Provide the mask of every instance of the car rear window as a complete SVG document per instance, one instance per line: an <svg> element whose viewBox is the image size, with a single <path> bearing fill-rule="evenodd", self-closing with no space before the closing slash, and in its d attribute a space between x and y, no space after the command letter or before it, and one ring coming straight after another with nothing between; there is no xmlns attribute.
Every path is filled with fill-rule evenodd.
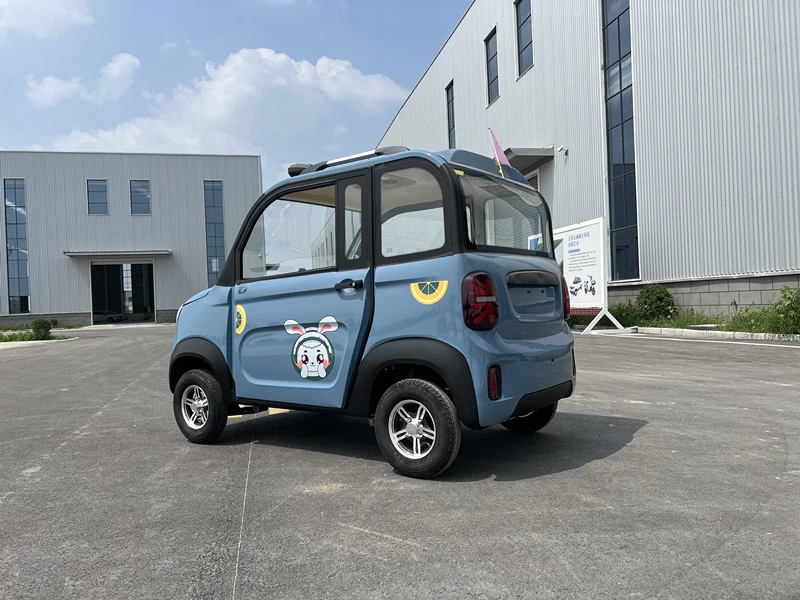
<svg viewBox="0 0 800 600"><path fill-rule="evenodd" d="M459 177L464 193L466 201L469 239L480 249L495 250L505 249L551 257L553 256L551 228L546 205L539 193L532 189L493 177L466 173Z"/></svg>

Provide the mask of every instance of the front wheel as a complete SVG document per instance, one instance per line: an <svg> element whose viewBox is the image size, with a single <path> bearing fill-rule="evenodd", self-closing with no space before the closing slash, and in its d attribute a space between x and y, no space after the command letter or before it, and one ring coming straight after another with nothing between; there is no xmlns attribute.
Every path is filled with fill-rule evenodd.
<svg viewBox="0 0 800 600"><path fill-rule="evenodd" d="M199 369L187 371L179 380L175 388L173 400L174 416L181 431L190 442L202 444L209 444L216 440L225 428L227 421L227 410L221 386L210 372Z"/></svg>
<svg viewBox="0 0 800 600"><path fill-rule="evenodd" d="M383 395L377 405L375 417L376 438L382 454L398 473L413 478L433 478L445 471L455 459L460 446L461 432L456 409L452 401L442 389L430 382L418 379L405 379L391 386Z"/></svg>
<svg viewBox="0 0 800 600"><path fill-rule="evenodd" d="M538 431L546 426L551 421L557 410L558 402L553 404L539 409L527 415L515 418L501 424L512 432L526 433L530 433Z"/></svg>

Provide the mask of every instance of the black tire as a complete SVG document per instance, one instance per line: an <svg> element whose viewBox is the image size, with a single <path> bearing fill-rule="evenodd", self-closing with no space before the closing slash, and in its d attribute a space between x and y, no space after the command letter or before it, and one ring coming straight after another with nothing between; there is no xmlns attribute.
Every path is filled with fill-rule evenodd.
<svg viewBox="0 0 800 600"><path fill-rule="evenodd" d="M377 405L375 417L375 428L377 443L383 455L396 471L405 476L416 478L433 478L445 471L456 458L460 446L461 430L456 408L452 401L442 389L430 382L418 379L405 379L391 386L382 396ZM421 457L417 458L403 455L396 447L391 438L390 428L400 433L397 426L404 421L400 410L415 406L418 410L419 404L424 407L422 423L408 423L413 427L421 426L426 430L424 434L420 428L413 436L406 433L406 438L397 442L413 455L419 443ZM426 436L432 433L434 437L432 441ZM413 417L420 416L418 411ZM411 448L406 448L406 444L410 444Z"/></svg>
<svg viewBox="0 0 800 600"><path fill-rule="evenodd" d="M553 404L539 409L525 416L515 418L501 424L512 432L525 433L530 433L538 431L545 427L551 421L557 410L558 402Z"/></svg>
<svg viewBox="0 0 800 600"><path fill-rule="evenodd" d="M174 416L179 427L184 436L192 443L207 444L214 442L225 428L227 421L227 408L221 386L210 372L198 368L187 372L180 378L175 388L173 399ZM189 415L190 409L194 415L195 410L189 407L184 412L184 405L183 401L184 393L187 393L187 401L196 394L200 396L204 395L207 402L207 409L205 413L205 420L200 427L195 428L190 424ZM198 388L202 393L197 392Z"/></svg>

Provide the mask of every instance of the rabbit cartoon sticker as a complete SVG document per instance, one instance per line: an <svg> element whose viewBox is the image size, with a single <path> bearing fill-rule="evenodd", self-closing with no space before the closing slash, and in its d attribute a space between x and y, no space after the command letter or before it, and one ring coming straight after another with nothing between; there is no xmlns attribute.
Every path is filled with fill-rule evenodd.
<svg viewBox="0 0 800 600"><path fill-rule="evenodd" d="M334 361L334 352L332 344L324 334L338 330L338 323L333 316L325 316L319 323L317 328L311 327L305 328L296 321L291 319L285 321L284 326L289 335L300 335L294 345L291 356L293 365L303 379L325 379Z"/></svg>

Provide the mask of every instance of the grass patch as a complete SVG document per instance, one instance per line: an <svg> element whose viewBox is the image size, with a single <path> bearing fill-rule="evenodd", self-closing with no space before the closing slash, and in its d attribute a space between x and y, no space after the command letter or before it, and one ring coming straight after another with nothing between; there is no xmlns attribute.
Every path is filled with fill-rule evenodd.
<svg viewBox="0 0 800 600"><path fill-rule="evenodd" d="M14 333L4 334L0 334L0 342L11 342L32 341L34 340L34 336L32 331L28 330Z"/></svg>
<svg viewBox="0 0 800 600"><path fill-rule="evenodd" d="M37 341L32 331L25 331L23 332L18 332L7 334L0 334L0 343L7 342L14 342ZM47 338L48 341L55 340L61 340L72 339L70 336L54 336L52 335Z"/></svg>
<svg viewBox="0 0 800 600"><path fill-rule="evenodd" d="M22 324L20 325L0 325L0 331L21 331L30 330L31 328L30 324Z"/></svg>
<svg viewBox="0 0 800 600"><path fill-rule="evenodd" d="M694 325L717 324L720 330L757 333L767 333L788 335L800 333L800 291L784 287L780 293L780 299L769 307L750 307L730 317L712 317L692 311L682 311L674 308L669 310L667 316L648 317L648 312L641 309L641 303L615 305L608 309L626 328L634 326L684 329ZM587 326L594 317L588 316L574 316L569 319L570 328L579 329ZM612 323L605 317L598 323L598 327L613 327Z"/></svg>
<svg viewBox="0 0 800 600"><path fill-rule="evenodd" d="M649 320L646 325L642 324L641 326L684 329L696 325L717 324L718 325L722 323L723 319L719 317L713 317L690 310L688 311L679 311L670 317L658 319Z"/></svg>

